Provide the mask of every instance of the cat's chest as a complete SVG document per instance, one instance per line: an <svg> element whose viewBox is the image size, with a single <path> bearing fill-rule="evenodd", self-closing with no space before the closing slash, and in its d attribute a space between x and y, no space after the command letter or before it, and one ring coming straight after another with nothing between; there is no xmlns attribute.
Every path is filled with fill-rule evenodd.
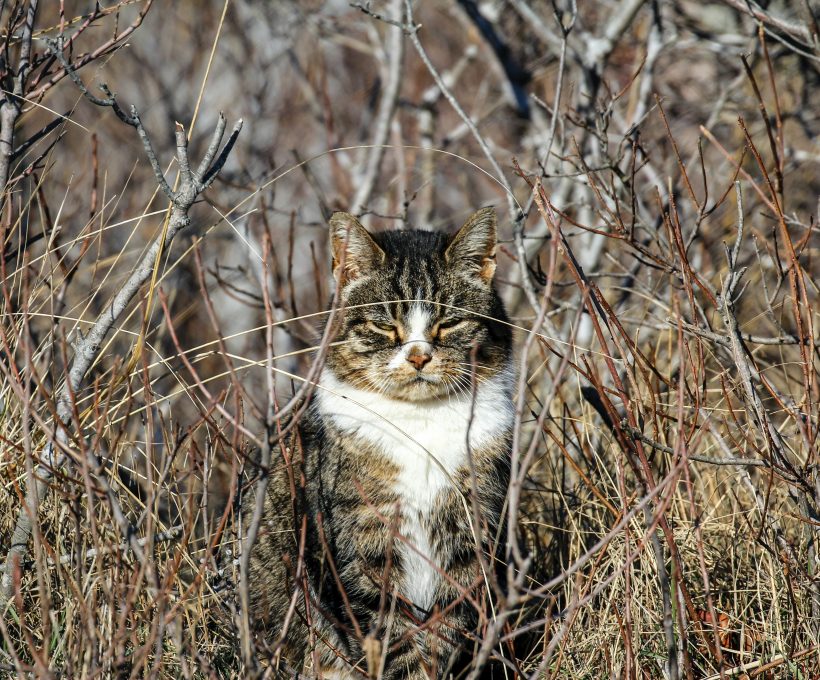
<svg viewBox="0 0 820 680"><path fill-rule="evenodd" d="M370 391L361 390L342 382L327 370L322 379L322 388L317 395L320 413L344 433L363 439L373 446L398 469L393 490L400 496L403 506L426 514L432 509L438 496L453 486L457 470L468 465L468 450L477 451L508 430L513 418L508 376L502 375L481 385L475 397L455 397L428 403L409 402L391 399Z"/></svg>
<svg viewBox="0 0 820 680"><path fill-rule="evenodd" d="M399 586L403 597L415 605L421 614L429 612L434 605L443 565L435 537L436 512L444 495L456 487L459 470L468 466L470 451L480 455L481 449L506 433L512 425L513 409L510 394L511 374L504 374L482 383L474 398L451 398L432 403L405 402L386 398L375 393L357 389L336 379L330 371L325 371L317 397L319 410L324 420L332 422L335 429L359 442L363 441L392 463L397 473L392 480L392 492L398 498L401 508L400 534L404 537L401 546L403 573ZM389 515L393 508L383 510ZM465 509L464 521L469 522Z"/></svg>

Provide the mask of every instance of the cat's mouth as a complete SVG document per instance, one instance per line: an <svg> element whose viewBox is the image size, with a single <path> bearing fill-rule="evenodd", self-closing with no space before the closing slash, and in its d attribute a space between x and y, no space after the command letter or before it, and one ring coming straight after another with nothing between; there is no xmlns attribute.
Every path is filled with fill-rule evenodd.
<svg viewBox="0 0 820 680"><path fill-rule="evenodd" d="M413 374L396 375L395 373L389 377L381 376L381 380L368 380L374 390L380 392L386 396L404 401L424 401L444 397L448 390L446 381L442 376L432 372L424 372L420 371Z"/></svg>
<svg viewBox="0 0 820 680"><path fill-rule="evenodd" d="M422 372L412 376L408 376L404 381L396 381L394 395L400 399L412 401L425 401L443 399L453 392L451 384L444 375Z"/></svg>
<svg viewBox="0 0 820 680"><path fill-rule="evenodd" d="M425 366L425 370L415 371L398 370L379 373L369 373L364 381L366 388L392 399L416 402L444 399L463 390L459 388L459 382L452 377L447 371L431 370Z"/></svg>
<svg viewBox="0 0 820 680"><path fill-rule="evenodd" d="M425 397L433 396L430 392L437 392L441 390L443 382L439 376L419 373L404 380L396 386L403 390L413 390L419 392L424 392Z"/></svg>

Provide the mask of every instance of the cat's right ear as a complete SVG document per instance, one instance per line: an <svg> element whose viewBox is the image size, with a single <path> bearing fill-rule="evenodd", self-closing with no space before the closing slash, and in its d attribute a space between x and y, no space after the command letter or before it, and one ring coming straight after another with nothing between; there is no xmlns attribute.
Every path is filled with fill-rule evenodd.
<svg viewBox="0 0 820 680"><path fill-rule="evenodd" d="M385 253L375 242L369 233L354 216L344 212L335 212L329 220L332 257L333 274L338 284L342 286L372 271L384 261Z"/></svg>

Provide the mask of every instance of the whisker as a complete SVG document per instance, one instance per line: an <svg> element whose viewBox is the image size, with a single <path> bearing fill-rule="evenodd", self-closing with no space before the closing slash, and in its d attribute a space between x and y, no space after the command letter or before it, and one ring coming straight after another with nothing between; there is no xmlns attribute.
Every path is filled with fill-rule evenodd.
<svg viewBox="0 0 820 680"><path fill-rule="evenodd" d="M489 365L481 362L474 361L464 362L458 361L460 362L454 362L460 365L469 366L473 366L485 368L493 368Z"/></svg>
<svg viewBox="0 0 820 680"><path fill-rule="evenodd" d="M477 383L482 384L489 382L490 379L486 377L471 371L466 371L463 369L457 369L458 371L457 375L465 377L471 384L473 377Z"/></svg>

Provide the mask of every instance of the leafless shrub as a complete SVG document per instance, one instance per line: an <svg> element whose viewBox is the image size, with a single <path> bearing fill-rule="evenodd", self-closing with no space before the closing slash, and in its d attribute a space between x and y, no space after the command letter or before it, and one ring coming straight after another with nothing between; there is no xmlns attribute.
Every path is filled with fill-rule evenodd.
<svg viewBox="0 0 820 680"><path fill-rule="evenodd" d="M243 560L259 520L243 526L236 499L264 488L266 467L282 456L322 365L334 304L326 258L325 218L337 207L388 228L452 226L477 206L496 201L506 209L499 279L519 340L520 377L507 528L500 557L509 570L506 587L493 590L494 612L483 612L471 678L485 671L500 677L816 677L820 661L820 498L818 348L818 30L813 3L547 1L314 3L176 3L159 11L150 1L46 6L21 1L3 4L0 121L1 220L0 427L1 671L24 677L266 677L295 675L251 632ZM224 118L192 166L187 155L219 109L248 122L223 145Z"/></svg>

